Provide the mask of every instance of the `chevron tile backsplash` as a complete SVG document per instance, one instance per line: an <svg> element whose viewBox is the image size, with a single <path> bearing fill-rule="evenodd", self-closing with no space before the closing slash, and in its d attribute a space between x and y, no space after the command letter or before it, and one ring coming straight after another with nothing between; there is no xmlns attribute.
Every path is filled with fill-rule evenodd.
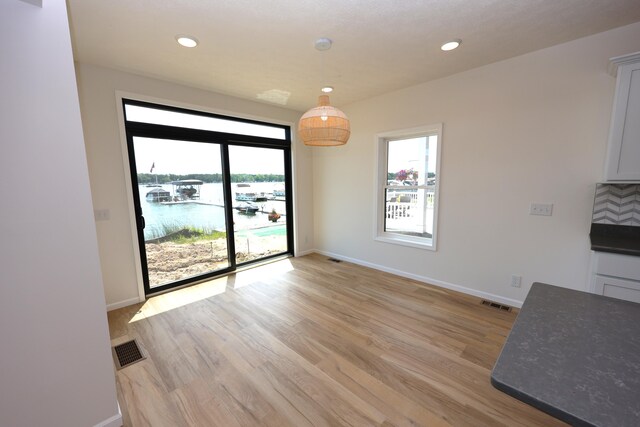
<svg viewBox="0 0 640 427"><path fill-rule="evenodd" d="M640 226L640 184L597 184L594 205L592 223L634 226Z"/></svg>

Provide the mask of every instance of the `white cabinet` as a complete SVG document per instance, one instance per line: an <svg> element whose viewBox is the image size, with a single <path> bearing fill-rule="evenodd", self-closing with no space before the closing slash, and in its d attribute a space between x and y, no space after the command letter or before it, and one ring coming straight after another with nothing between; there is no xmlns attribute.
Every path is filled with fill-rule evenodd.
<svg viewBox="0 0 640 427"><path fill-rule="evenodd" d="M617 82L611 122L609 136L605 175L606 181L640 181L640 52L611 59L611 69L617 69Z"/></svg>
<svg viewBox="0 0 640 427"><path fill-rule="evenodd" d="M606 296L640 303L640 281L635 281L600 275L595 275L595 293Z"/></svg>
<svg viewBox="0 0 640 427"><path fill-rule="evenodd" d="M594 252L592 260L593 270L591 282L591 291L597 294L640 303L640 257L636 256L599 252Z"/></svg>

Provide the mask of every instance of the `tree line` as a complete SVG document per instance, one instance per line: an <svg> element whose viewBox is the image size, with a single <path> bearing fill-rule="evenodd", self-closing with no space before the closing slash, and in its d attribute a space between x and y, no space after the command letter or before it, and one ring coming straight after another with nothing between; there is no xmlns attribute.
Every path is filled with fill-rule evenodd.
<svg viewBox="0 0 640 427"><path fill-rule="evenodd" d="M398 173L396 173L388 172L387 176L387 180L394 180L398 179ZM431 178L435 177L435 173L431 172L428 172L427 177L429 178Z"/></svg>
<svg viewBox="0 0 640 427"><path fill-rule="evenodd" d="M169 184L174 181L189 179L194 179L203 181L205 183L221 183L223 179L222 174L218 173L212 174L189 174L185 175L169 174L161 174L142 173L137 174L138 184L144 185L149 184ZM276 174L231 174L231 183L273 182L284 182L284 175Z"/></svg>

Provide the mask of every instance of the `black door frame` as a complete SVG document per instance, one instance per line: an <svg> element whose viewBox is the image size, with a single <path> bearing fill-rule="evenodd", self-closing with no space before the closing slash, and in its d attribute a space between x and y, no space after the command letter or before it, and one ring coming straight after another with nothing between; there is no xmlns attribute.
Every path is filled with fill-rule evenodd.
<svg viewBox="0 0 640 427"><path fill-rule="evenodd" d="M289 126L214 114L200 111L123 98L122 103L128 155L136 223L136 228L145 295L147 296L174 288L196 283L235 271L238 267L260 262L285 255L294 256L293 221L293 199L291 143L291 131ZM221 150L223 195L225 208L225 222L227 237L227 248L229 267L150 288L144 234L145 221L142 213L133 140L136 137L153 138L219 144ZM233 213L229 156L229 146L240 146L278 149L283 151L285 174L285 207L287 219L287 251L240 263L236 263L235 242L235 231L233 221ZM171 126L127 121L126 110L127 105L141 106L150 108L204 116L283 129L285 133L285 140Z"/></svg>

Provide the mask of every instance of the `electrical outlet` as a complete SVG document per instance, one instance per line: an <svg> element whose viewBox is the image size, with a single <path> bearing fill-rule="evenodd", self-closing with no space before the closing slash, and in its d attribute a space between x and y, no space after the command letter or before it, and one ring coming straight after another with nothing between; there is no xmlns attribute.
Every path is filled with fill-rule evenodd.
<svg viewBox="0 0 640 427"><path fill-rule="evenodd" d="M551 216L552 214L553 204L532 203L530 206L530 215Z"/></svg>
<svg viewBox="0 0 640 427"><path fill-rule="evenodd" d="M510 286L513 287L520 288L521 286L522 276L514 275L512 275L511 278Z"/></svg>

